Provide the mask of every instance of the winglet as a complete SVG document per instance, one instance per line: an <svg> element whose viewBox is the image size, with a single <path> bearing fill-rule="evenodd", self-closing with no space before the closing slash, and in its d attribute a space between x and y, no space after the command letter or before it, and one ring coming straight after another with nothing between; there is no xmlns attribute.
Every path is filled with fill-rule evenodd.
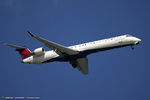
<svg viewBox="0 0 150 100"><path fill-rule="evenodd" d="M35 35L29 31L26 31L32 36L30 37L35 37Z"/></svg>

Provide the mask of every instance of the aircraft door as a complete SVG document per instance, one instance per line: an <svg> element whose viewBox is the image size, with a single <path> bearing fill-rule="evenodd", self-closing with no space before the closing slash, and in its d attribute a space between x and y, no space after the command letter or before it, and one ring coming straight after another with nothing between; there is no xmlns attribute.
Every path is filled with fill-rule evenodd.
<svg viewBox="0 0 150 100"><path fill-rule="evenodd" d="M125 38L121 37L119 38L119 42L117 43L122 44L124 39Z"/></svg>

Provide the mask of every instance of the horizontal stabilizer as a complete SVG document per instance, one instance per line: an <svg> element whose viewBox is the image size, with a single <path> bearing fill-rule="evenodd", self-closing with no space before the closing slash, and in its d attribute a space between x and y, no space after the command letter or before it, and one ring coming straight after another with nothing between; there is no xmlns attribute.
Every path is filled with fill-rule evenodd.
<svg viewBox="0 0 150 100"><path fill-rule="evenodd" d="M19 52L21 57L22 57L22 59L28 58L31 54L31 51L27 48L20 46L18 46L10 44L4 44L4 45L15 49L17 49L15 50Z"/></svg>
<svg viewBox="0 0 150 100"><path fill-rule="evenodd" d="M20 49L27 49L25 47L13 45L11 44L3 44L6 46L17 49L17 50Z"/></svg>

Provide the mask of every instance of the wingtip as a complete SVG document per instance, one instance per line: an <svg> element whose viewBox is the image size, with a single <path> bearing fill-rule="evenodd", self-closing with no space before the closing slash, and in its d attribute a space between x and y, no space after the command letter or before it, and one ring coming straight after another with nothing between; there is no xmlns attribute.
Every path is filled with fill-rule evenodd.
<svg viewBox="0 0 150 100"><path fill-rule="evenodd" d="M29 36L34 37L34 34L29 31L26 31L31 35Z"/></svg>

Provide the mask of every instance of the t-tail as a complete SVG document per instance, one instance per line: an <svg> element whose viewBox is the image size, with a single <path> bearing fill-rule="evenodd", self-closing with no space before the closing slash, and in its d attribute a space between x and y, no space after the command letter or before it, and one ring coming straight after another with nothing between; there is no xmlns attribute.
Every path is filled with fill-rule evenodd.
<svg viewBox="0 0 150 100"><path fill-rule="evenodd" d="M5 44L3 45L13 48L17 49L15 50L18 51L20 55L22 58L23 59L27 58L31 55L31 51L27 48L20 46L13 45L9 44Z"/></svg>

